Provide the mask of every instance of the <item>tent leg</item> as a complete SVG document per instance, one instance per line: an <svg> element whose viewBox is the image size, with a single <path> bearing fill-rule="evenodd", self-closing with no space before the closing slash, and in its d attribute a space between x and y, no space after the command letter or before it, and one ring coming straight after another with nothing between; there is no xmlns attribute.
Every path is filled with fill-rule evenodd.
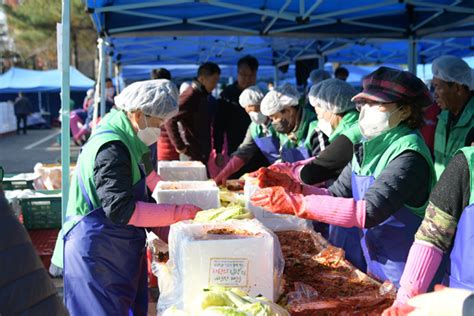
<svg viewBox="0 0 474 316"><path fill-rule="evenodd" d="M106 91L105 85L106 75L106 58L105 43L105 39L104 41L103 39L99 41L99 47L100 59L99 63L100 71L99 69L100 77L100 115L102 119L105 116L106 112L106 97L105 93Z"/></svg>
<svg viewBox="0 0 474 316"><path fill-rule="evenodd" d="M61 57L61 104L62 108L61 115L62 120L61 129L61 152L62 174L62 178L61 182L62 188L62 198L61 202L62 216L62 222L64 223L67 210L69 188L70 158L70 87L70 8L70 0L62 0L62 34Z"/></svg>
<svg viewBox="0 0 474 316"><path fill-rule="evenodd" d="M119 79L120 74L120 70L119 65L115 64L114 66L115 74L115 84L116 94L118 95L122 90L120 84L120 77Z"/></svg>
<svg viewBox="0 0 474 316"><path fill-rule="evenodd" d="M278 71L279 71L277 66L275 66L274 69L274 87L277 87L278 85Z"/></svg>
<svg viewBox="0 0 474 316"><path fill-rule="evenodd" d="M38 92L38 104L40 112L44 112L43 106L42 105L42 101L41 92Z"/></svg>
<svg viewBox="0 0 474 316"><path fill-rule="evenodd" d="M107 58L107 77L109 78L113 78L113 74L114 70L113 65L112 58L113 57L109 56Z"/></svg>
<svg viewBox="0 0 474 316"><path fill-rule="evenodd" d="M318 57L318 69L320 69L324 70L325 59L323 55L322 55Z"/></svg>
<svg viewBox="0 0 474 316"><path fill-rule="evenodd" d="M409 39L408 42L408 70L415 75L417 74L417 44L412 35Z"/></svg>

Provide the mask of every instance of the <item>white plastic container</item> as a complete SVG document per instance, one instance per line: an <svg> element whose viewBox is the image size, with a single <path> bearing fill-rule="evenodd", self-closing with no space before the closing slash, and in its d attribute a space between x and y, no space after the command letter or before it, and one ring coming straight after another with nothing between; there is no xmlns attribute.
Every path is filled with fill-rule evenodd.
<svg viewBox="0 0 474 316"><path fill-rule="evenodd" d="M198 161L158 161L158 173L163 181L206 181L207 179L206 166L202 162Z"/></svg>
<svg viewBox="0 0 474 316"><path fill-rule="evenodd" d="M182 204L192 204L197 206L204 210L220 207L219 194L219 190L215 182L211 180L207 181L159 181L152 195L157 203Z"/></svg>
<svg viewBox="0 0 474 316"><path fill-rule="evenodd" d="M250 200L251 197L257 190L259 188L256 182L257 180L253 178L247 178L245 182L244 191L244 195L246 207L254 214L254 216L268 228L275 232L279 231L296 230L303 230L312 228L311 221L305 220L292 215L288 215L276 214L267 211L263 208L253 205Z"/></svg>
<svg viewBox="0 0 474 316"><path fill-rule="evenodd" d="M200 297L204 289L214 285L228 287L237 287L249 292L251 296L261 295L274 300L278 299L280 281L284 266L284 262L279 243L277 237L256 220L239 220L217 223L194 223L190 221L179 222L171 226L169 237L169 251L170 259L167 264L168 270L171 276L172 287L168 285L160 289L160 297L158 301L158 311L162 311L173 305L188 312L195 310L196 302ZM213 234L208 231L222 228L233 230L234 234Z"/></svg>

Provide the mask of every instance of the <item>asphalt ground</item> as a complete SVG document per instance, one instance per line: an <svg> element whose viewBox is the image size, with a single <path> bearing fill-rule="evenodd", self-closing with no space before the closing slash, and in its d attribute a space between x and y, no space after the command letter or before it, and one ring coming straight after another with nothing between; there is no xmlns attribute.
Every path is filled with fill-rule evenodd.
<svg viewBox="0 0 474 316"><path fill-rule="evenodd" d="M35 164L39 162L44 163L60 163L61 159L61 148L58 141L62 131L58 128L50 129L32 129L28 130L26 135L13 133L5 134L0 135L0 164L4 169L6 173L28 173L33 171ZM71 157L71 162L75 162L77 158L80 148L73 143L71 138L71 145L70 149Z"/></svg>

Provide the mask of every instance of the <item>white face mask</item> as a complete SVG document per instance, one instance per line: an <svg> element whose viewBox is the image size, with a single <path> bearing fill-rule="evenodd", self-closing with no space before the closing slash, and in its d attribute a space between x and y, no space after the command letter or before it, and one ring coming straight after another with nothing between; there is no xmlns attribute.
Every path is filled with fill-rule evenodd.
<svg viewBox="0 0 474 316"><path fill-rule="evenodd" d="M391 112L380 112L376 106L371 106L365 103L361 109L359 119L359 125L361 133L365 138L370 139L374 138L391 129L389 122L391 115L400 109L398 108Z"/></svg>
<svg viewBox="0 0 474 316"><path fill-rule="evenodd" d="M145 115L145 124L147 126L143 129L138 128L140 129L139 130L137 134L138 138L147 146L149 146L157 142L158 138L160 134L160 128L150 127L148 127L147 122L147 118Z"/></svg>
<svg viewBox="0 0 474 316"><path fill-rule="evenodd" d="M322 118L318 120L318 127L321 131L323 133L327 136L330 137L332 134L334 130L330 122L332 118L332 116L331 115L331 119L328 121Z"/></svg>
<svg viewBox="0 0 474 316"><path fill-rule="evenodd" d="M253 112L249 112L248 114L253 122L260 125L265 123L267 119L267 117L260 112L256 112L252 111Z"/></svg>

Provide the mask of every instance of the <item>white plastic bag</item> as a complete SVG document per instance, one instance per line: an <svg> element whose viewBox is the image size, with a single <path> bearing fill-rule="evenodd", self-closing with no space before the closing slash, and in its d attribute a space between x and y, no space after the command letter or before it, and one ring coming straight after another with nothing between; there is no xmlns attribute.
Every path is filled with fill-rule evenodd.
<svg viewBox="0 0 474 316"><path fill-rule="evenodd" d="M217 223L195 223L191 221L184 221L172 225L169 237L169 252L170 258L166 266L158 269L158 276L160 288L160 296L158 300L157 309L159 315L172 306L187 312L193 311L202 290L214 286L237 287L249 292L253 296L262 295L274 300L280 295L280 282L284 267L284 262L278 238L258 221L254 219L232 221Z"/></svg>

